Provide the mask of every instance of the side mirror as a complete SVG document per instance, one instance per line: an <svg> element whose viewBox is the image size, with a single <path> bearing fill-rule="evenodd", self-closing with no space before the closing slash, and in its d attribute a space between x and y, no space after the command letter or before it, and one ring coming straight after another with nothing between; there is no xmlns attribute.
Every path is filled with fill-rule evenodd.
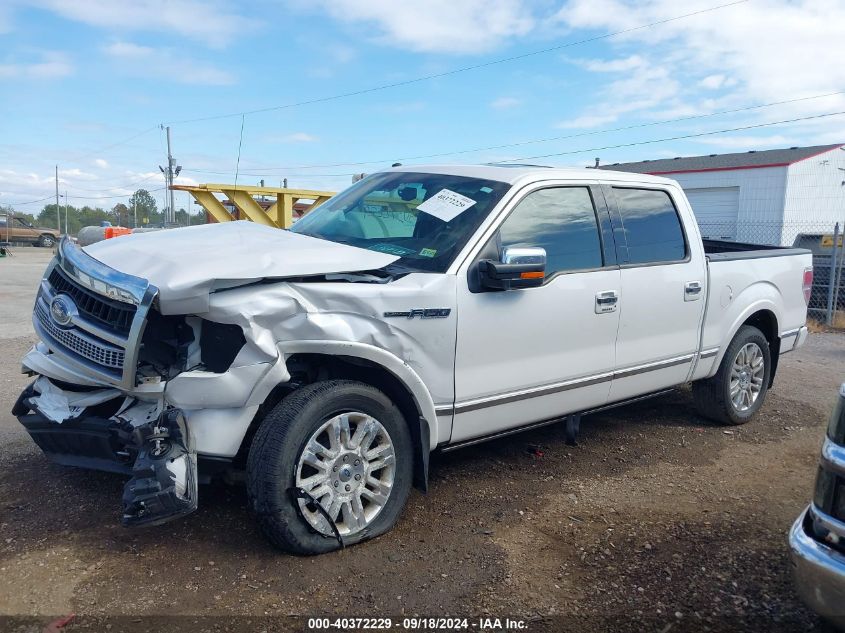
<svg viewBox="0 0 845 633"><path fill-rule="evenodd" d="M492 260L480 260L479 269L481 284L483 288L493 290L507 290L537 287L542 285L545 278L546 256L545 249L537 247L505 247L501 255L501 262L496 262Z"/></svg>

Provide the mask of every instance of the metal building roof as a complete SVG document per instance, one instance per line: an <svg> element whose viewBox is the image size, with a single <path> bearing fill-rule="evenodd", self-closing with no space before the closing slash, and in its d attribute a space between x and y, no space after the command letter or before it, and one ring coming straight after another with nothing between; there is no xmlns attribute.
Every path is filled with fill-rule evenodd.
<svg viewBox="0 0 845 633"><path fill-rule="evenodd" d="M801 147L734 153L650 160L628 163L620 163L601 165L598 169L653 174L667 174L685 172L715 171L783 166L789 165L843 146L843 144L834 144L805 147Z"/></svg>

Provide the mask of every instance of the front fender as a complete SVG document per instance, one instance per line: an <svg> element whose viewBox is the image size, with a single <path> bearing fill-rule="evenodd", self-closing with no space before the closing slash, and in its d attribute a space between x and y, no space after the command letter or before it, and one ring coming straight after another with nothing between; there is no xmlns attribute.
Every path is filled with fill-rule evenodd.
<svg viewBox="0 0 845 633"><path fill-rule="evenodd" d="M440 428L433 400L426 386L420 377L409 365L393 354L381 348L369 344L353 342L313 340L279 342L279 349L285 357L295 354L306 353L354 357L375 363L389 371L406 387L413 397L422 417L428 422L430 430L429 437L429 446L432 451L437 446L439 437L448 438L451 428Z"/></svg>

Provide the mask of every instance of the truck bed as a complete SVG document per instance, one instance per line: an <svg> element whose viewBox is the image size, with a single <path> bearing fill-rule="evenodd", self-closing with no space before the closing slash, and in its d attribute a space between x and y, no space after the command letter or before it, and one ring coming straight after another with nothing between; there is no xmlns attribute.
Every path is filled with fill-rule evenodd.
<svg viewBox="0 0 845 633"><path fill-rule="evenodd" d="M803 254L809 254L810 250L798 248L763 245L749 243L704 239L703 244L705 254L710 261L725 261L771 257L779 257Z"/></svg>
<svg viewBox="0 0 845 633"><path fill-rule="evenodd" d="M719 350L712 359L702 360L696 368L694 379L710 376L715 372L725 346L741 323L745 320L749 311L768 310L774 318L775 335L794 334L806 323L806 306L803 293L804 270L812 266L812 256L809 250L798 248L770 246L712 240L703 240L708 265L707 306L701 331L701 350ZM795 339L789 339L790 345Z"/></svg>

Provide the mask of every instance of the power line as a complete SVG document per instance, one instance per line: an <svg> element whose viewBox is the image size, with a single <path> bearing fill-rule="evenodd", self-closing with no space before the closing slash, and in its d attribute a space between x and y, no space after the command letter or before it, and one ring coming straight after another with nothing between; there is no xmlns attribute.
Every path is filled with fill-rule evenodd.
<svg viewBox="0 0 845 633"><path fill-rule="evenodd" d="M231 113L179 120L170 122L171 125L208 121L262 113L316 104L414 84L426 81L455 75L548 53L646 29L748 2L750 0L736 0L731 2L625 29L525 53L437 73L422 76L354 91L273 106Z"/></svg>
<svg viewBox="0 0 845 633"><path fill-rule="evenodd" d="M123 198L127 198L127 194L117 194L119 195L101 196L70 196L69 195L70 199L81 200L99 200L108 199ZM166 189L166 187L159 187L161 188L151 189L147 191L151 193L162 191Z"/></svg>
<svg viewBox="0 0 845 633"><path fill-rule="evenodd" d="M505 164L509 162L513 162L578 154L613 149L625 148L671 141L710 136L725 133L755 129L844 115L845 111L839 111L758 124L734 127L691 134L639 141L628 143L545 154L515 158L504 161L499 161L494 164ZM114 196L89 197L77 196L70 196L71 199L105 199L125 197L125 195L118 195ZM20 205L37 203L51 198L51 195L41 199L22 203L9 203L13 205ZM331 176L351 176L355 173L345 173L343 174L331 174ZM150 193L162 191L165 187L150 190Z"/></svg>
<svg viewBox="0 0 845 633"><path fill-rule="evenodd" d="M396 161L418 160L486 151L512 148L527 145L623 131L702 119L729 114L751 111L781 105L812 100L845 94L845 90L817 95L790 99L703 114L649 122L613 128L606 128L565 135L532 139L511 143L414 156L384 158L379 160L359 161L355 162L276 167L256 167L247 172L240 172L244 175L253 176L273 176L267 172L332 167L350 167L389 163ZM232 172L195 169L185 169L190 172L226 175ZM347 174L312 174L310 175L327 177L349 175ZM304 177L306 174L288 174L294 177Z"/></svg>
<svg viewBox="0 0 845 633"><path fill-rule="evenodd" d="M92 155L102 153L109 149L122 145L148 133L149 132L157 128L157 125L143 130L125 139L107 145L95 150L90 151L73 159L77 162Z"/></svg>
<svg viewBox="0 0 845 633"><path fill-rule="evenodd" d="M845 111L834 112L765 123L744 126L678 136L600 147L539 155L509 159L505 161L498 161L493 164L505 164L509 162L514 162L562 156L574 154L612 149L617 149L663 142L695 138L730 132L742 131L766 127L843 115Z"/></svg>
<svg viewBox="0 0 845 633"><path fill-rule="evenodd" d="M539 155L509 159L505 161L498 161L492 164L505 164L509 162L513 162L585 153L613 149L625 148L671 141L701 137L726 133L774 126L843 115L845 110L815 115L782 120L765 123L727 128L698 133L653 139L621 144L596 147ZM337 177L354 175L354 173L342 173L340 174L323 174L329 176ZM265 174L249 174L253 175L267 175Z"/></svg>
<svg viewBox="0 0 845 633"><path fill-rule="evenodd" d="M159 176L158 172L145 177L145 178L129 183L104 188L92 189L80 187L66 182L66 186L80 191L93 192L108 192L117 189L126 189L137 185Z"/></svg>
<svg viewBox="0 0 845 633"><path fill-rule="evenodd" d="M40 199L23 202L13 202L7 204L10 206L20 206L38 203L53 198L53 194Z"/></svg>

